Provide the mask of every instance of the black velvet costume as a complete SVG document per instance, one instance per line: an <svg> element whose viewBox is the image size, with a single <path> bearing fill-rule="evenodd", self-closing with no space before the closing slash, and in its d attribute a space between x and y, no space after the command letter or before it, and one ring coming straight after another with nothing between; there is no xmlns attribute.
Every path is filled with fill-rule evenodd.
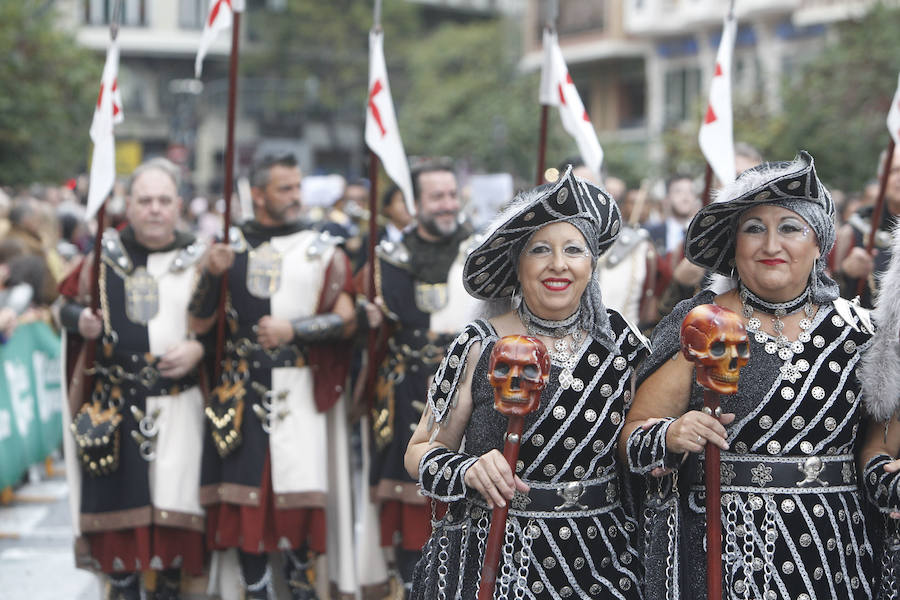
<svg viewBox="0 0 900 600"><path fill-rule="evenodd" d="M804 600L815 598L873 598L873 550L864 516L854 457L860 443L859 428L863 413L856 367L872 336L849 303L838 298L834 304L819 305L806 343L795 344L794 354L785 360L765 349L773 340L765 333L750 334L750 361L741 371L737 395L721 397L722 411L736 413L735 421L727 427L730 450L722 453L723 596L727 598L785 598ZM693 453L678 469L674 492L672 476L657 481L661 492L651 492L645 513L647 538L647 598L706 598L705 509L702 457ZM712 291L705 291L682 303L656 327L653 337L654 354L642 366L638 375L639 385L679 350L680 322L693 307L715 300ZM635 433L629 440L628 448L632 469L651 467L646 456L650 451ZM694 382L688 410L702 408L702 389ZM661 457L658 452L654 458L678 466L680 457Z"/></svg>
<svg viewBox="0 0 900 600"><path fill-rule="evenodd" d="M618 313L608 310L614 341L614 352L589 336L582 344L572 373L576 382L565 388L560 383L561 366L553 364L548 384L542 393L539 409L527 417L516 472L532 488L528 497L518 496L512 500L494 598L641 598L642 563L636 546L637 522L622 508L617 441L631 397L631 381L634 370L647 353L647 348ZM481 495L464 487L465 469L493 447L501 451L508 420L493 409L494 395L488 380L488 360L498 334L486 321L475 321L455 340L438 371L428 399L439 425L453 418L454 394L467 360L476 360L472 386L473 409L465 431L464 450L455 453L438 446L426 452L419 466L423 494L450 503L448 514L432 523L434 530L416 570L412 599L476 598L490 516ZM570 503L561 493L569 482L579 492ZM481 341L481 355L466 356L471 343Z"/></svg>

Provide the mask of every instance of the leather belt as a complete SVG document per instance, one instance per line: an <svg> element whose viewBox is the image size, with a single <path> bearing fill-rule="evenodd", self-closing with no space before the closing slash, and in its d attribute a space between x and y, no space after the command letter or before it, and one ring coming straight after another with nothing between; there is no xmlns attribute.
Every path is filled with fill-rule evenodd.
<svg viewBox="0 0 900 600"><path fill-rule="evenodd" d="M526 481L530 488L528 494L517 492L509 504L509 514L516 516L548 518L574 516L573 513L584 514L594 514L608 511L620 505L620 500L617 477L615 472L602 477L588 480L559 482L551 483ZM483 499L479 497L476 503L486 509Z"/></svg>
<svg viewBox="0 0 900 600"><path fill-rule="evenodd" d="M132 388L146 396L161 396L174 395L199 384L199 380L196 370L177 380L162 376L156 367L154 358L154 364L149 364L143 355L134 354L129 356L116 356L114 364L96 364L94 370L96 374L104 378L109 384L118 386L125 389Z"/></svg>
<svg viewBox="0 0 900 600"><path fill-rule="evenodd" d="M259 368L268 369L279 367L298 367L306 365L307 361L303 352L293 344L279 347L269 350L264 349L261 345L246 338L240 338L226 349L239 357L248 361L248 366L255 369Z"/></svg>
<svg viewBox="0 0 900 600"><path fill-rule="evenodd" d="M767 456L755 454L742 454L722 453L720 471L721 491L736 491L786 493L813 493L851 491L857 489L857 473L853 455L791 456ZM703 490L704 486L698 482L690 487L695 491Z"/></svg>

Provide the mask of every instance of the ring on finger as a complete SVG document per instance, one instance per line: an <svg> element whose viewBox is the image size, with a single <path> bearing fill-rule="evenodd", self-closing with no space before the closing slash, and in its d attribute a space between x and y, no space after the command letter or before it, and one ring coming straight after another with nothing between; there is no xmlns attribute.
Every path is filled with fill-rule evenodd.
<svg viewBox="0 0 900 600"><path fill-rule="evenodd" d="M703 439L701 435L698 434L696 439L696 443L701 444L702 444Z"/></svg>

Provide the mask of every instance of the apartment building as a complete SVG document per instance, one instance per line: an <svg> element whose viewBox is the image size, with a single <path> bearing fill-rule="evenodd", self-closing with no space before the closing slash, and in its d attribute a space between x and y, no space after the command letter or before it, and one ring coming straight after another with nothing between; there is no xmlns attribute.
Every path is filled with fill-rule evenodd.
<svg viewBox="0 0 900 600"><path fill-rule="evenodd" d="M659 158L661 133L698 119L708 92L728 0L559 0L556 26L561 48L602 141L647 142L651 158ZM760 98L776 111L779 105L779 87L784 76L816 55L826 43L830 26L837 22L859 16L869 9L874 0L735 0L735 12L739 26L734 52L733 79L735 103ZM529 0L524 12L525 52L521 64L524 69L539 69L541 60L541 31L545 24L548 0Z"/></svg>

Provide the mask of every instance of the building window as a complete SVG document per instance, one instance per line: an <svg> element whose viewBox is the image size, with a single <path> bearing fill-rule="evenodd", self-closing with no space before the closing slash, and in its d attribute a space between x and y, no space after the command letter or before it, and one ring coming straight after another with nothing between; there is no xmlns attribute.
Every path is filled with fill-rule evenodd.
<svg viewBox="0 0 900 600"><path fill-rule="evenodd" d="M85 23L89 25L108 25L113 15L115 6L120 0L85 0ZM119 20L123 25L128 26L142 27L147 25L147 8L148 0L124 0L121 5L122 13Z"/></svg>
<svg viewBox="0 0 900 600"><path fill-rule="evenodd" d="M179 27L186 29L203 29L204 23L208 7L208 2L204 0L179 0Z"/></svg>
<svg viewBox="0 0 900 600"><path fill-rule="evenodd" d="M561 35L582 33L588 31L601 31L605 29L607 5L606 0L569 0L559 3L556 28ZM537 39L541 39L547 13L548 0L538 0Z"/></svg>
<svg viewBox="0 0 900 600"><path fill-rule="evenodd" d="M619 81L618 100L618 128L623 129L642 127L646 125L646 88L644 68L642 61L633 61L623 64Z"/></svg>
<svg viewBox="0 0 900 600"><path fill-rule="evenodd" d="M691 112L695 109L700 91L701 71L697 66L671 69L665 74L665 125L672 126L687 120L694 116Z"/></svg>

